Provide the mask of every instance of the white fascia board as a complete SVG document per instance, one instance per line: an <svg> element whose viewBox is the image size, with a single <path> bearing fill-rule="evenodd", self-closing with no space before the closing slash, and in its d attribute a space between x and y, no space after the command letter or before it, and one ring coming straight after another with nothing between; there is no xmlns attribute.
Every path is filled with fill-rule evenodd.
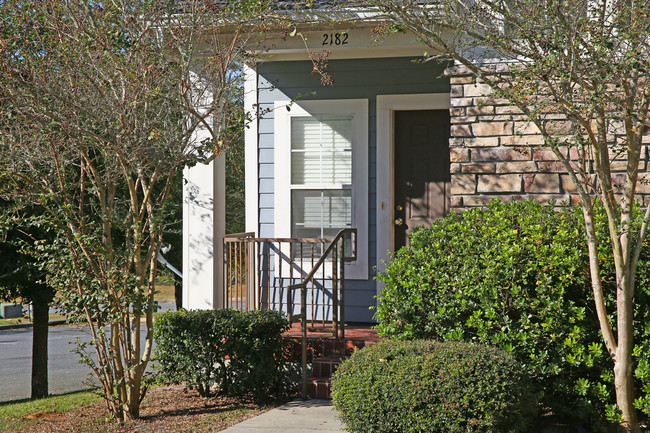
<svg viewBox="0 0 650 433"><path fill-rule="evenodd" d="M300 34L292 37L286 36L268 40L261 44L264 48L252 53L264 61L281 61L310 60L309 54L327 51L329 60L360 58L411 57L423 57L425 52L430 51L430 48L421 43L416 35L412 33L399 33L388 35L380 42L376 43L376 35L372 32L373 27L366 24L362 26L346 23L329 26L314 26L299 28ZM331 36L345 37L345 41L339 39L340 44L330 44Z"/></svg>
<svg viewBox="0 0 650 433"><path fill-rule="evenodd" d="M423 45L415 46L407 47L384 47L380 48L372 47L347 49L331 53L327 59L331 60L359 59L364 58L384 58L407 57L422 57L427 50ZM295 61L308 60L309 58L305 49L277 50L271 50L264 55L265 61Z"/></svg>

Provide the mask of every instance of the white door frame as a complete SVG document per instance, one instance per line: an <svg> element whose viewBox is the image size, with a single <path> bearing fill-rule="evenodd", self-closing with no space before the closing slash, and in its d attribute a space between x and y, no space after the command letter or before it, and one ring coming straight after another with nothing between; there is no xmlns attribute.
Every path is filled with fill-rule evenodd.
<svg viewBox="0 0 650 433"><path fill-rule="evenodd" d="M377 231L376 235L377 259L377 271L382 273L385 269L384 261L389 261L389 252L393 252L394 246L394 198L393 194L394 188L394 112L402 110L426 110L447 109L451 108L450 97L449 93L422 94L378 95L377 100L376 130L377 134L377 178L376 211ZM383 290L384 284L377 281L377 296Z"/></svg>

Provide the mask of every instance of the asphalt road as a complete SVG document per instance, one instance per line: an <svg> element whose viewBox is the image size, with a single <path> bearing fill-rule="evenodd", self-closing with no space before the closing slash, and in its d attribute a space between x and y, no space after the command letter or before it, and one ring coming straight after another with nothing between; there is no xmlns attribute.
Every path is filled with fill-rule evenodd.
<svg viewBox="0 0 650 433"><path fill-rule="evenodd" d="M90 334L87 327L83 328L76 326L58 326L49 328L48 366L49 370L49 394L58 394L85 389L89 386L83 383L89 378L90 368L84 364L79 364L79 355L71 351L75 346L75 342L78 337L82 341L90 341ZM19 329L12 330L0 331L0 402L26 398L30 397L31 377L32 329Z"/></svg>

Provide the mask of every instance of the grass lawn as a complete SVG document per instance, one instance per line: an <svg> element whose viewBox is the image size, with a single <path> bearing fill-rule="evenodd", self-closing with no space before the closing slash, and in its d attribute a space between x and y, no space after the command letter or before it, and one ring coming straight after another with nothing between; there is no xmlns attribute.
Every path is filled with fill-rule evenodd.
<svg viewBox="0 0 650 433"><path fill-rule="evenodd" d="M86 391L66 394L38 400L22 400L11 402L6 402L0 403L0 432L13 432L24 431L28 428L39 423L38 417L47 414L61 414L75 410L91 404L95 404L99 402L99 398L95 393Z"/></svg>
<svg viewBox="0 0 650 433"><path fill-rule="evenodd" d="M173 285L163 284L156 284L156 290L159 292L155 294L154 299L160 302L164 301L171 302L175 302L175 294Z"/></svg>
<svg viewBox="0 0 650 433"><path fill-rule="evenodd" d="M146 431L191 432L199 431L210 432L218 432L234 424L264 412L270 408L234 399L219 398L203 399L194 391L187 391L179 387L152 389L146 396L141 406L141 419L128 421L122 426L107 416L106 407L102 399L92 391L77 392L56 396L34 401L24 400L13 402L0 403L0 432L27 432L31 433L52 432L87 432L126 433Z"/></svg>

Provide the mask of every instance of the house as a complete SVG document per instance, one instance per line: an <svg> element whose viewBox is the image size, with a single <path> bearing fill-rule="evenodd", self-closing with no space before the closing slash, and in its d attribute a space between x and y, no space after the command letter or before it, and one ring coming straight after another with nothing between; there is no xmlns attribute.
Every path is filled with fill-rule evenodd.
<svg viewBox="0 0 650 433"><path fill-rule="evenodd" d="M507 101L493 97L488 86L476 82L466 70L450 63L421 62L425 49L411 33L390 34L380 43L376 43L378 22L368 19L349 25L311 27L272 42L259 63L246 67L245 104L255 119L246 132L246 231L250 233L223 242L223 161L187 170L184 206L184 304L190 308L210 308L257 303L270 308L287 309L287 300L297 301L289 286L305 278L326 248L326 244L291 242L287 239L333 238L340 229L357 229L355 258L336 268L315 270L316 290L312 286L311 299L321 303L310 316L330 320L336 313L333 276L344 268L345 297L336 301L344 303L347 322L371 322L377 293L383 288L374 278L392 252L405 244L407 233L417 225L428 224L453 210L486 205L492 198L573 201L572 185L552 153L534 148L542 142L534 125L529 125ZM334 85L322 85L320 74L312 72L324 66ZM321 51L328 51L326 63L318 56Z"/></svg>

